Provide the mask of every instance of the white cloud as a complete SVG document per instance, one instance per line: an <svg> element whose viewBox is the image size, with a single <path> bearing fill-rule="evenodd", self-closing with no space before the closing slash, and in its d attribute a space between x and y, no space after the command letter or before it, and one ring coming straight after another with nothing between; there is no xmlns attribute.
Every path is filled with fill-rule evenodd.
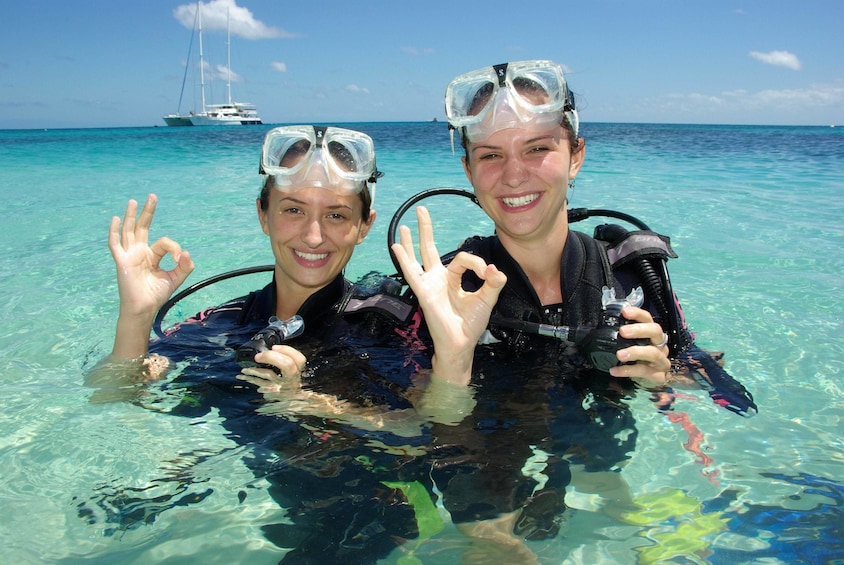
<svg viewBox="0 0 844 565"><path fill-rule="evenodd" d="M833 108L844 106L844 86L828 85L819 85L801 89L765 90L752 93L744 91L725 92L724 97L731 99L731 103L740 103L745 107L757 109L769 109L773 111L781 111L785 108L798 110L809 108Z"/></svg>
<svg viewBox="0 0 844 565"><path fill-rule="evenodd" d="M202 26L203 30L216 30L225 31L229 20L231 34L248 39L285 38L293 38L299 36L283 29L269 26L256 19L248 8L237 6L236 0L212 0L208 2L203 2L201 10ZM179 6L173 10L174 17L184 26L190 29L194 27L197 5L194 3Z"/></svg>
<svg viewBox="0 0 844 565"><path fill-rule="evenodd" d="M668 116L674 121L691 121L726 120L722 123L741 121L743 117L753 122L772 123L771 116L782 116L782 123L811 123L815 121L814 116L837 114L839 108L844 107L844 84L840 83L819 84L797 89L771 89L755 91L740 89L712 94L691 93L687 94L671 94L647 100L642 106L658 110L663 117ZM812 122L801 121L801 116L811 116Z"/></svg>
<svg viewBox="0 0 844 565"><path fill-rule="evenodd" d="M231 82L242 82L242 76L236 73L224 65L217 65L216 69L217 75L221 80L225 80L230 77Z"/></svg>
<svg viewBox="0 0 844 565"><path fill-rule="evenodd" d="M205 79L209 81L214 80L220 80L225 81L230 77L231 82L242 82L243 80L242 76L231 70L225 65L219 64L212 67L207 61L203 61L203 71Z"/></svg>
<svg viewBox="0 0 844 565"><path fill-rule="evenodd" d="M282 62L272 62L271 65L272 69L275 71L283 73L287 72L287 67L286 63Z"/></svg>
<svg viewBox="0 0 844 565"><path fill-rule="evenodd" d="M765 53L757 51L753 51L748 54L753 58L770 65L785 67L794 70L800 70L801 64L796 55L786 51L773 51Z"/></svg>
<svg viewBox="0 0 844 565"><path fill-rule="evenodd" d="M420 49L413 47L403 47L401 50L406 54L414 56L423 55L431 55L435 54L435 50L432 48L428 48Z"/></svg>
<svg viewBox="0 0 844 565"><path fill-rule="evenodd" d="M369 94L369 90L367 88L361 87L355 84L350 84L346 86L346 90L352 92L359 92Z"/></svg>

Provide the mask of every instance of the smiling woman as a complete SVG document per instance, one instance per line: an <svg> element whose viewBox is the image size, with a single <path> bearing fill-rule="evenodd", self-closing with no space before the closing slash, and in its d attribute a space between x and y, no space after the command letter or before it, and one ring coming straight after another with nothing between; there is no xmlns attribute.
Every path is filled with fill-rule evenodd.
<svg viewBox="0 0 844 565"><path fill-rule="evenodd" d="M444 98L451 131L459 130L464 148L463 167L477 203L495 224L494 236L468 238L456 251L441 256L434 243L433 222L426 208L418 207L420 260L416 258L410 230L402 225L400 242L391 245L398 264L421 307L434 343L432 373L451 382L476 385L480 413L487 387L512 384L531 372L517 366L520 359L532 359L536 379L549 372L580 392L569 399L565 391L554 390L545 401L528 402L548 425L553 447L528 439L528 446L539 450L549 479L523 500L520 479L526 473L516 463L455 465L447 448L434 457L432 477L443 494L444 504L460 531L505 541L524 550L517 560L531 562L520 542L555 537L566 508L561 491L575 480L578 463L593 471L611 471L633 447L637 434L629 413L619 407L616 395L631 394L631 381L656 395L672 395L675 386L705 389L717 404L746 417L757 414L753 396L707 353L696 346L672 289L664 262L675 255L668 240L637 220L635 234L618 225L602 225L592 237L569 229L570 214L575 219L580 213L568 209L568 193L584 165L585 141L579 135L579 120L573 96L557 63L541 60L510 63L472 71L452 80ZM484 428L476 442L494 453L501 444L520 463L531 456L477 420L473 429L462 432L465 438ZM604 434L582 460L574 445L583 446L576 428L594 425ZM554 408L579 401L587 415L581 422L569 421ZM624 487L612 483L607 490L616 492L623 506ZM511 489L477 488L494 484L513 485ZM499 401L499 418L512 405ZM619 447L604 452L602 445ZM630 443L618 446L616 437ZM504 453L493 458L506 462ZM509 400L517 406L521 396ZM541 383L549 392L554 385Z"/></svg>
<svg viewBox="0 0 844 565"><path fill-rule="evenodd" d="M403 353L404 338L382 321L376 327L364 314L343 315L350 302L361 307L361 288L350 283L342 274L356 246L366 239L376 215L371 206L374 185L379 177L372 140L364 134L333 127L296 126L271 129L265 136L260 171L267 176L255 205L262 230L269 238L275 260L273 281L261 290L201 312L149 344L152 319L194 268L190 255L168 237L147 243L158 197L150 195L139 214L136 201L129 201L123 221L113 217L109 232L109 246L117 268L120 310L112 353L87 374L87 385L98 388L94 401L136 400L151 393L145 385L168 378L162 388L176 391L177 403L171 412L183 415L203 415L212 409L220 412L232 439L252 448L295 459L304 456L307 440L315 429L309 418L330 417L341 422L356 422L361 430L382 428L391 418L383 416L391 407L410 417L409 436L419 435L422 421L410 399L422 399L437 388L435 383L414 398L410 379L425 356L411 364ZM366 473L353 489L333 484L339 492L316 484L306 493L282 487L272 492L283 504L310 509L306 520L267 528L270 538L293 550L286 559L314 556L386 555L401 539L415 535L416 523L400 487L386 488L381 481L400 477ZM354 501L346 511L376 513L385 520L376 532L364 532L369 523L358 524L367 540L353 550L339 548L338 529L311 532L312 522L318 514L338 511L323 499L333 496ZM260 452L252 469L276 485L320 483L318 475L291 462L286 471L274 470L267 476L270 460ZM276 319L296 318L298 329L252 350L251 358L235 358L235 349L276 327ZM366 454L356 435L332 449ZM167 272L159 264L168 253L176 266ZM295 413L303 418L302 422L284 420ZM262 403L275 404L275 408L255 410ZM331 378L321 375L330 367ZM336 433L330 425L325 434ZM330 449L326 441L319 449Z"/></svg>
<svg viewBox="0 0 844 565"><path fill-rule="evenodd" d="M568 193L585 160L585 142L579 135L579 120L574 99L559 64L539 59L502 64L469 72L453 79L446 90L445 105L451 131L460 130L464 151L463 166L479 203L495 224L496 234L485 241L473 241L452 259L446 276L433 245L431 222L424 208L419 211L422 256L427 272L419 277L408 230L403 233L402 244L392 246L422 306L435 341L434 372L459 382L470 381L474 349L492 317L502 317L554 326L597 325L608 298L630 296L636 287L647 289L644 275L621 265L611 274L605 248L591 238L568 232ZM632 377L649 386L662 386L679 379L695 384L680 363L672 365L667 356L692 342L687 330L678 327L682 314L656 308L658 298L648 295L646 304L626 304L617 334L628 341L616 352L616 363L608 370L615 377ZM749 412L756 412L751 397L745 390ZM663 258L675 255L666 244ZM666 304L676 302L670 297L661 297ZM661 285L668 287L667 272Z"/></svg>
<svg viewBox="0 0 844 565"><path fill-rule="evenodd" d="M334 128L313 128L313 136L303 139L310 145L290 158L289 151L281 153L269 150L280 137L293 135L296 140L303 134L295 128L278 128L266 134L261 170L269 172L256 206L262 228L269 237L276 258L274 298L275 308L271 315L290 316L297 312L311 295L333 283L339 288L345 289L341 273L356 246L363 241L375 219L375 212L370 209L371 201L370 183L374 184L378 177L372 142L368 136ZM188 253L167 237L148 245L148 236L157 203L156 195L150 195L137 220L137 202L129 201L121 232L119 217L112 218L109 236L109 246L117 266L121 305L112 357L119 359L136 359L145 356L148 350L147 340L154 315L193 270L193 263ZM331 143L343 145L348 139L357 144L355 171L343 170L331 157ZM165 271L158 266L165 254L170 254L177 264L173 270ZM322 141L325 134L332 141L323 148Z"/></svg>

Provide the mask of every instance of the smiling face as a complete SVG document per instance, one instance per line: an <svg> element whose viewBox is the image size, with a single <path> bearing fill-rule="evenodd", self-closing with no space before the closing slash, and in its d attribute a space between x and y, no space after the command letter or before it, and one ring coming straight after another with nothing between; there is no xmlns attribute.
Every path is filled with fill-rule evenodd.
<svg viewBox="0 0 844 565"><path fill-rule="evenodd" d="M494 222L499 236L503 243L518 242L523 245L542 244L550 238L565 238L567 227L566 194L569 180L574 178L580 169L585 153L583 143L573 154L564 127L557 126L551 129L541 131L513 128L499 130L480 142L467 142L467 156L463 160L465 172L483 209Z"/></svg>
<svg viewBox="0 0 844 565"><path fill-rule="evenodd" d="M276 264L275 268L279 314L292 315L307 297L332 281L346 266L357 244L361 243L368 233L375 218L375 212L371 211L367 222L362 219L363 203L359 194L341 195L331 190L309 187L290 192L273 189L268 191L266 209L262 209L261 200L257 201L258 216L263 230L270 238Z"/></svg>

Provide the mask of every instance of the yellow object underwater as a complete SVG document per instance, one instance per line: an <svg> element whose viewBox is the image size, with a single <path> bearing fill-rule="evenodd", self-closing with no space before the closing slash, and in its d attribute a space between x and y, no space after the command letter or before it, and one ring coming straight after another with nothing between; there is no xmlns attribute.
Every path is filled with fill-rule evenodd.
<svg viewBox="0 0 844 565"><path fill-rule="evenodd" d="M409 482L395 482L381 481L387 488L398 488L403 492L414 511L419 535L416 544L416 549L426 540L435 535L444 529L444 522L425 487L417 481ZM402 565L415 565L423 563L411 552L398 559L397 564Z"/></svg>
<svg viewBox="0 0 844 565"><path fill-rule="evenodd" d="M639 563L654 563L680 556L690 557L692 556L705 557L709 551L712 535L725 530L729 518L722 518L723 512L716 512L705 514L701 511L701 501L678 489L671 489L655 493L638 496L633 501L641 510L624 513L621 518L626 522L639 526L653 526L644 530L640 535L653 541L654 545L635 548L640 554Z"/></svg>

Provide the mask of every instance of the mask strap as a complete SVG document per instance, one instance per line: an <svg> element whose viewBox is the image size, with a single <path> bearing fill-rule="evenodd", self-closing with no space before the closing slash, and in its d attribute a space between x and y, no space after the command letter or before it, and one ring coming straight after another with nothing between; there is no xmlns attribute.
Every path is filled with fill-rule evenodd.
<svg viewBox="0 0 844 565"><path fill-rule="evenodd" d="M323 141L327 128L326 126L313 126L315 134L316 144L316 148L323 148Z"/></svg>
<svg viewBox="0 0 844 565"><path fill-rule="evenodd" d="M510 63L504 63L502 64L494 65L493 68L497 78L499 88L504 87L506 83L506 77L508 65Z"/></svg>

